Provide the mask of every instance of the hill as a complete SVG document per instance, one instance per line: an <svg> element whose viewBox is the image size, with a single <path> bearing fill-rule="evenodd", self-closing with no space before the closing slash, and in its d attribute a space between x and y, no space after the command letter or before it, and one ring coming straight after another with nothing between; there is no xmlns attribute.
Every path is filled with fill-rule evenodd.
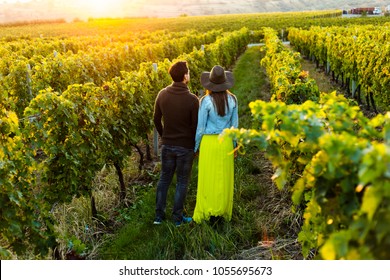
<svg viewBox="0 0 390 280"><path fill-rule="evenodd" d="M71 21L76 18L84 20L91 17L175 17L181 15L187 15L191 16L198 15L228 14L249 13L278 12L304 11L343 9L348 10L355 7L372 7L377 6L383 8L388 5L390 1L384 0L329 0L325 1L321 0L249 0L245 1L235 0L136 0L129 1L121 0L104 1L104 0L97 1L89 0L85 1L71 0L67 1L57 0L44 0L6 1L0 1L0 23L23 21L62 19Z"/></svg>

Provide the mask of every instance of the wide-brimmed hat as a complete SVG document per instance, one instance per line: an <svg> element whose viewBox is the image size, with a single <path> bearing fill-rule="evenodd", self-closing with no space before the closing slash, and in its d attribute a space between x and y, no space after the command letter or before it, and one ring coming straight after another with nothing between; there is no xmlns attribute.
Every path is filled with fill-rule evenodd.
<svg viewBox="0 0 390 280"><path fill-rule="evenodd" d="M215 92L219 92L224 91L231 88L234 84L234 80L233 73L229 71L225 71L221 66L217 65L212 68L211 72L203 72L201 75L201 83L203 87L207 89Z"/></svg>

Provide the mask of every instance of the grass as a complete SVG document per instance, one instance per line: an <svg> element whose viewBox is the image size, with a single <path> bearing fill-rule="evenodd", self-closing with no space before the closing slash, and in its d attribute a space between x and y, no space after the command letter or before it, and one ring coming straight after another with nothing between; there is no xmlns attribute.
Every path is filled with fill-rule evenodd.
<svg viewBox="0 0 390 280"><path fill-rule="evenodd" d="M288 194L278 191L271 181L272 167L259 150L253 147L249 149L246 154L238 157L235 163L235 189L232 221L213 224L206 222L199 224L193 223L176 228L169 220L158 226L153 225L155 202L155 186L158 179L156 175L153 181L143 195L138 197L128 212L128 218L125 225L116 232L106 236L104 244L99 248L96 258L101 259L121 259L144 260L175 259L200 259L204 260L227 259L240 259L245 258L245 252L250 250L253 258L253 248L259 247L259 241L280 238L280 231L284 236L292 233L285 230L293 220L293 214L289 211ZM258 48L251 48L246 51L238 61L233 70L237 82L231 91L237 96L239 101L240 127L247 128L251 126L251 117L248 105L250 101L258 99L269 100L269 88L266 76L260 66L261 53ZM186 204L188 215L192 215L196 200L197 170L197 159L195 159ZM167 212L172 206L175 181L170 188L167 203ZM266 248L268 258L282 258L270 250ZM264 207L272 207L271 211Z"/></svg>

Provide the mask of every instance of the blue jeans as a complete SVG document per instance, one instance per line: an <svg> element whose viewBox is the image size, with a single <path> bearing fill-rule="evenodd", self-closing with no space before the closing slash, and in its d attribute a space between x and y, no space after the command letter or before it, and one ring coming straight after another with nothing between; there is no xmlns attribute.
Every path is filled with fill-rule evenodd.
<svg viewBox="0 0 390 280"><path fill-rule="evenodd" d="M156 217L163 219L165 218L166 203L168 190L173 178L175 171L177 179L173 210L173 218L174 222L182 222L184 203L191 174L192 166L194 155L193 149L183 148L185 147L163 145L161 153L162 168L159 181L157 186L156 199Z"/></svg>

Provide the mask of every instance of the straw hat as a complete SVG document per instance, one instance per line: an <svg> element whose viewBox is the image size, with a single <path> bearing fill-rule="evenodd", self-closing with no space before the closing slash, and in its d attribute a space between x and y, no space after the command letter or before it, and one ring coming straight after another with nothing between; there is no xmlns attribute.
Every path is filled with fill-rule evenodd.
<svg viewBox="0 0 390 280"><path fill-rule="evenodd" d="M217 65L212 68L211 72L203 72L201 75L201 83L203 87L207 89L215 92L219 92L224 91L231 88L234 84L234 80L233 73L229 71L225 71L221 66Z"/></svg>

